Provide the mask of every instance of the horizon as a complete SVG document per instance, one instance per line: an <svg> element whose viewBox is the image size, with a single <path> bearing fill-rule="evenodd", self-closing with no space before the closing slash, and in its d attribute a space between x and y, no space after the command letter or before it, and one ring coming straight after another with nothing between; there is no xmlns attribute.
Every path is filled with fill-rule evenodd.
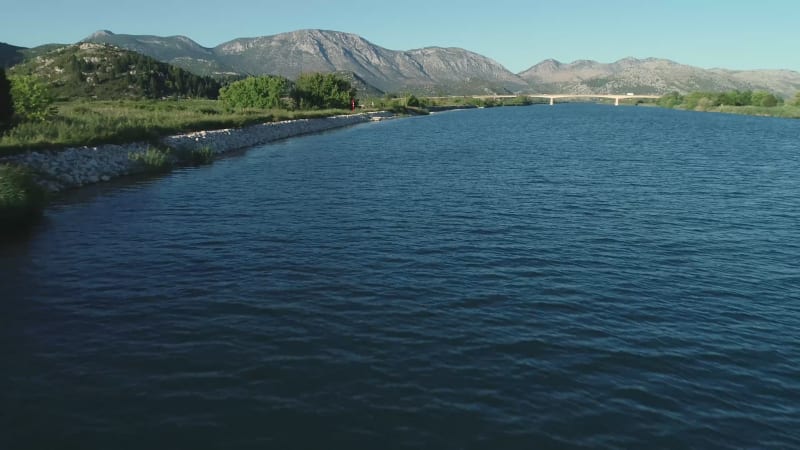
<svg viewBox="0 0 800 450"><path fill-rule="evenodd" d="M175 0L143 0L135 5L112 5L96 0L86 0L67 5L51 4L51 0L31 0L13 14L0 18L0 42L29 48L52 43L75 44L101 29L124 35L186 36L207 49L237 38L269 36L306 29L319 29L355 34L376 45L392 50L404 51L427 47L456 47L493 59L513 73L519 73L545 60L552 59L567 64L581 60L609 63L632 57L638 59L657 58L706 69L751 70L788 70L800 72L800 61L793 57L787 43L800 41L800 34L792 20L800 14L800 5L784 0L765 0L756 5L741 1L727 2L723 9L712 2L699 3L685 0L644 5L632 0L597 2L577 0L568 5L532 4L517 0L504 0L492 3L492 13L470 5L451 6L412 0L403 3L375 5L363 0L350 1L346 7L323 0L306 0L306 11L299 15L292 5L259 3L253 0L242 0L234 7L218 11L209 0L200 0L188 7ZM101 23L92 17L104 17Z"/></svg>

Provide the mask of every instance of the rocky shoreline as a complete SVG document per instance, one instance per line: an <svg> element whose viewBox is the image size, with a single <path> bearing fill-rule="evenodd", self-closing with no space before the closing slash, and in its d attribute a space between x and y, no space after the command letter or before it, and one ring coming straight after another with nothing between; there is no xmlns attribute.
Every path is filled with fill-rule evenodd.
<svg viewBox="0 0 800 450"><path fill-rule="evenodd" d="M77 147L64 149L36 151L0 158L0 163L9 163L29 167L38 177L38 181L47 191L56 192L105 181L122 176L143 172L147 170L135 161L132 155L144 152L152 145L142 142L120 145L109 144L92 147ZM206 147L218 154L263 144L290 137L319 132L392 117L392 112L372 112L315 119L303 119L261 124L240 128L196 132L165 137L160 140L161 146L182 151L190 151Z"/></svg>

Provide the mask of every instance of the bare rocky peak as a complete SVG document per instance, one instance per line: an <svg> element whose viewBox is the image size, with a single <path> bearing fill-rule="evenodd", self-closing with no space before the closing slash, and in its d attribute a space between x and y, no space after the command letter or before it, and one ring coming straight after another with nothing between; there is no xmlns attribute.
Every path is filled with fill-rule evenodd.
<svg viewBox="0 0 800 450"><path fill-rule="evenodd" d="M90 35L87 39L87 40L92 39L97 39L110 36L114 36L114 33L108 30L98 30Z"/></svg>

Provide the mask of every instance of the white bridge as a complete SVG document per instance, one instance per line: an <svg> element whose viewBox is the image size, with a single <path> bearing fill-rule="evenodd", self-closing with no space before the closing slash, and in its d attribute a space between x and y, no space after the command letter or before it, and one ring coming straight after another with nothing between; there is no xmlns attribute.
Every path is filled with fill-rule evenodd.
<svg viewBox="0 0 800 450"><path fill-rule="evenodd" d="M493 95L473 96L473 98L485 99L514 98L522 96L532 98L538 98L549 99L549 104L554 105L556 99L579 99L584 98L591 99L596 98L609 99L613 99L615 106L619 106L620 100L633 99L658 99L662 97L658 95L618 94L522 94L520 95Z"/></svg>

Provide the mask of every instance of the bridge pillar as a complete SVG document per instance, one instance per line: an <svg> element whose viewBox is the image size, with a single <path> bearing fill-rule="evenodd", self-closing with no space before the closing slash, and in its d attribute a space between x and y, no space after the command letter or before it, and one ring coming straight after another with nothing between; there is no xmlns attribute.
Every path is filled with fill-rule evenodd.
<svg viewBox="0 0 800 450"><path fill-rule="evenodd" d="M549 104L551 106L555 105L554 104L554 97L550 97Z"/></svg>
<svg viewBox="0 0 800 450"><path fill-rule="evenodd" d="M616 97L615 100L615 106L619 106L619 97Z"/></svg>

